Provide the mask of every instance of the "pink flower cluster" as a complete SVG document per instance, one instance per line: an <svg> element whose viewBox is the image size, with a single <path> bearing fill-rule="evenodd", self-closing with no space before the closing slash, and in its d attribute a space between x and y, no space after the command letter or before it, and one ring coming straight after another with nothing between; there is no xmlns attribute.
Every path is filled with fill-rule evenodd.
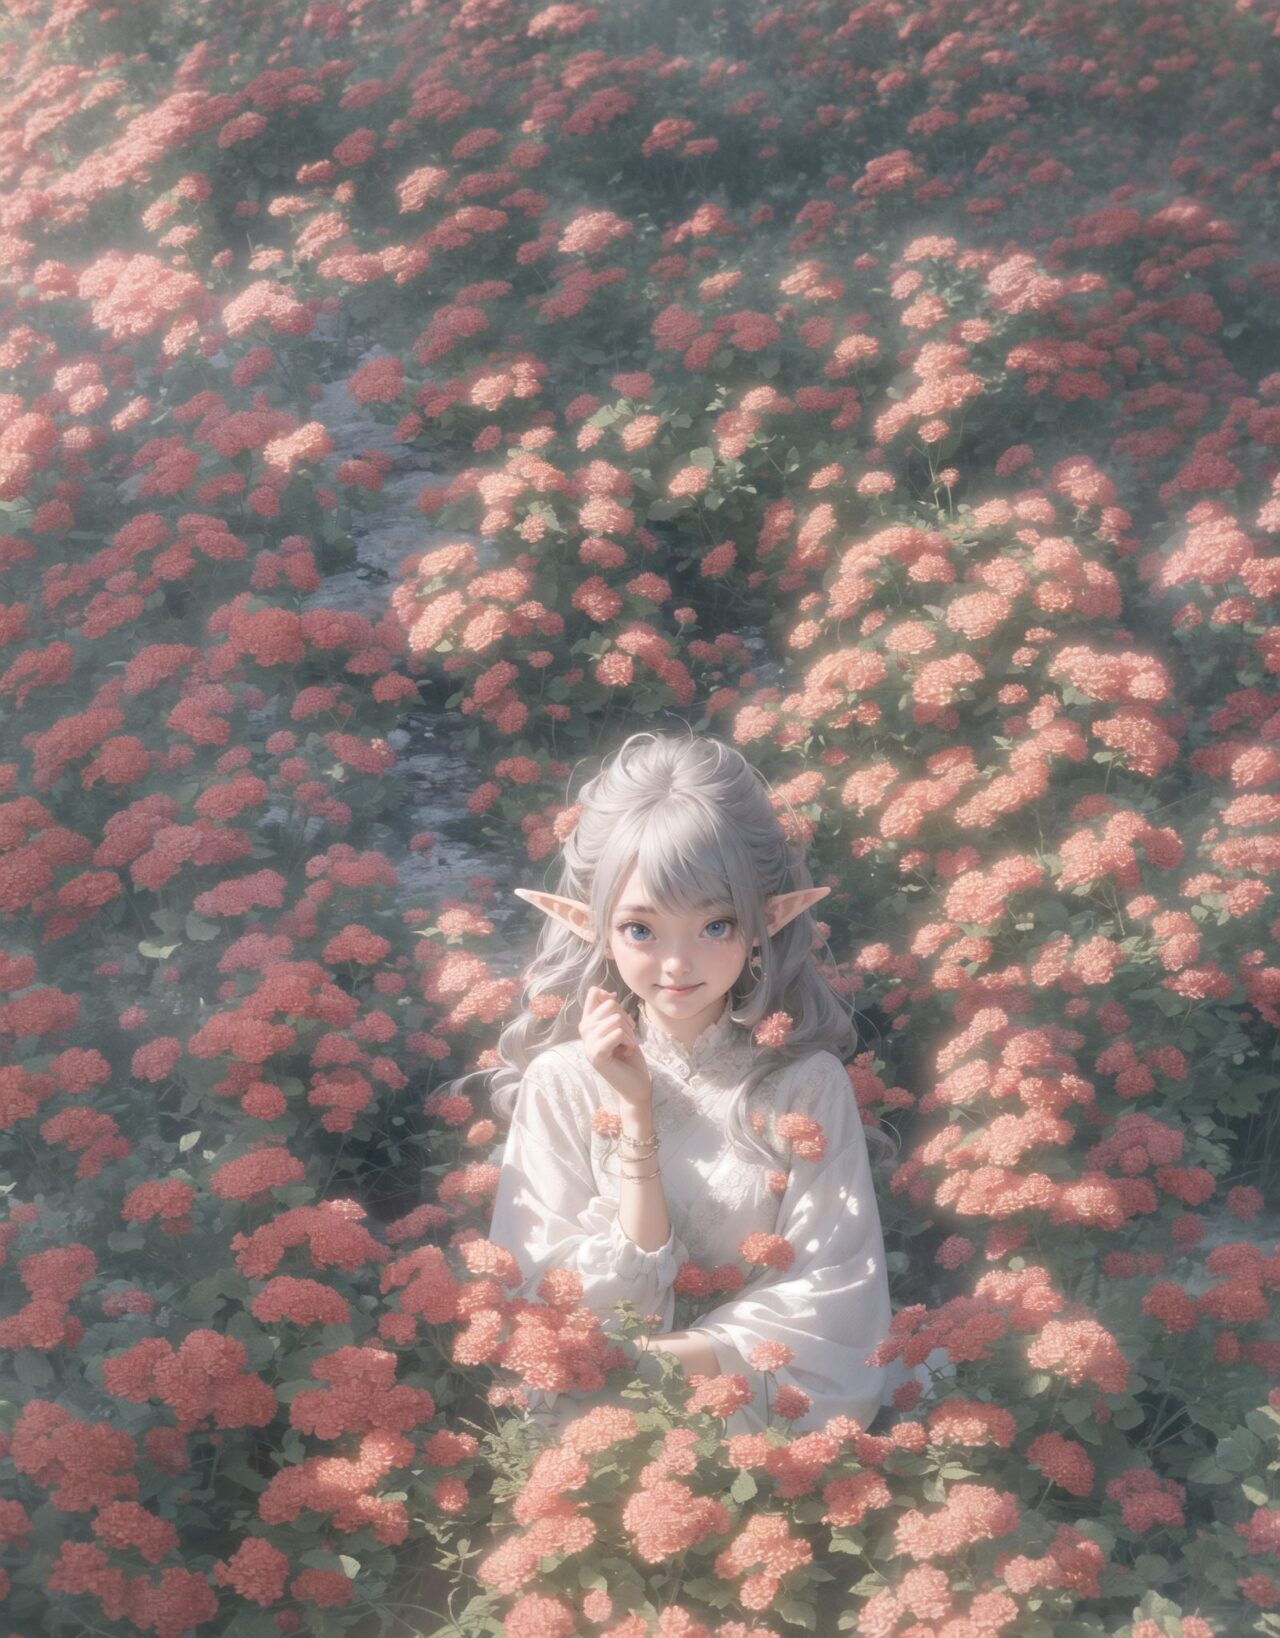
<svg viewBox="0 0 1280 1638"><path fill-rule="evenodd" d="M895 1544L898 1551L916 1559L954 1556L979 1542L1011 1534L1017 1527L1021 1513L1016 1497L986 1485L959 1482L952 1485L943 1506L931 1515L911 1509L899 1518L895 1531Z"/></svg>
<svg viewBox="0 0 1280 1638"><path fill-rule="evenodd" d="M289 1208L248 1234L236 1233L230 1241L238 1269L250 1278L263 1278L274 1273L289 1249L306 1247L309 1267L318 1270L333 1266L352 1273L367 1263L384 1263L391 1253L359 1223L365 1211L355 1202L338 1200L311 1206Z"/></svg>
<svg viewBox="0 0 1280 1638"><path fill-rule="evenodd" d="M127 1193L121 1205L120 1214L125 1221L142 1222L158 1221L163 1233L173 1236L189 1233L193 1226L191 1210L196 1198L195 1188L179 1179L172 1178L137 1185Z"/></svg>
<svg viewBox="0 0 1280 1638"><path fill-rule="evenodd" d="M207 1329L191 1330L176 1350L164 1337L151 1337L103 1362L104 1386L115 1396L140 1404L155 1398L174 1410L180 1431L191 1431L211 1418L219 1428L262 1427L276 1414L276 1394L259 1376L246 1370L248 1355L242 1342Z"/></svg>
<svg viewBox="0 0 1280 1638"><path fill-rule="evenodd" d="M130 1435L106 1422L92 1423L81 1421L63 1406L34 1397L23 1404L11 1433L9 1456L16 1470L26 1475L47 1492L50 1503L60 1511L87 1513L118 1498L133 1498L137 1495L136 1450Z"/></svg>
<svg viewBox="0 0 1280 1638"><path fill-rule="evenodd" d="M29 1347L47 1351L62 1345L74 1346L81 1338L84 1328L80 1321L70 1314L70 1306L97 1270L97 1259L88 1247L78 1243L29 1254L18 1262L18 1274L32 1299L13 1313L0 1319L0 1347L13 1350Z"/></svg>
<svg viewBox="0 0 1280 1638"><path fill-rule="evenodd" d="M430 1420L435 1413L435 1401L428 1391L395 1383L396 1356L374 1347L344 1347L313 1361L310 1374L331 1384L329 1388L303 1391L294 1398L290 1412L291 1425L325 1439L336 1439L348 1432L363 1433L375 1428L403 1434Z"/></svg>
<svg viewBox="0 0 1280 1638"><path fill-rule="evenodd" d="M415 1455L412 1441L399 1434L378 1429L362 1435L355 1458L307 1457L300 1463L278 1470L258 1499L259 1515L266 1524L291 1523L307 1510L325 1515L336 1530L350 1534L369 1527L380 1542L393 1546L405 1541L410 1524L403 1501L384 1500L371 1492L378 1482L396 1468L407 1467Z"/></svg>

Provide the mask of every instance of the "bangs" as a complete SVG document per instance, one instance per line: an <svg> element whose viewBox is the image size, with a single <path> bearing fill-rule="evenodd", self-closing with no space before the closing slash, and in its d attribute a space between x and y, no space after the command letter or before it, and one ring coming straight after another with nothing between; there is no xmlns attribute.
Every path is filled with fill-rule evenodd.
<svg viewBox="0 0 1280 1638"><path fill-rule="evenodd" d="M735 907L731 873L724 858L712 818L697 804L672 804L650 814L642 828L635 851L637 875L644 888L643 900L660 909L670 909L687 913L725 906Z"/></svg>

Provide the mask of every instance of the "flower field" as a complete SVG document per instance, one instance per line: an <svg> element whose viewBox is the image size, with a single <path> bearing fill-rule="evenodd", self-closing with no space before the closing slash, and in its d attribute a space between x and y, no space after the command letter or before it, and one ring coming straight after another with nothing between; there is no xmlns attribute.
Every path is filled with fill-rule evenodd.
<svg viewBox="0 0 1280 1638"><path fill-rule="evenodd" d="M1280 0L735 0L701 8L668 0L10 0L0 21L0 1466L0 1635L663 1638L1220 1638L1280 1632L1280 1128L1269 1108L1280 1085ZM490 856L535 886L571 825L570 774L634 729L683 721L744 749L823 883L824 972L858 1010L866 1047L848 1072L864 1121L901 1137L880 1196L897 1315L879 1361L914 1371L874 1425L790 1431L805 1408L781 1361L766 1434L724 1438L744 1378L637 1380L630 1320L603 1326L563 1272L536 1303L509 1302L514 1259L486 1238L500 1128L449 1080L491 1066L538 927L477 873L464 893L408 894L392 855L429 867L442 838L404 827L403 733L425 716L465 719L471 828ZM368 612L317 601L385 506L386 447L340 452L319 408L335 379L399 447L435 464L415 499L422 534ZM598 1404L554 1441L519 1416L523 1389L634 1385L634 1410Z"/></svg>

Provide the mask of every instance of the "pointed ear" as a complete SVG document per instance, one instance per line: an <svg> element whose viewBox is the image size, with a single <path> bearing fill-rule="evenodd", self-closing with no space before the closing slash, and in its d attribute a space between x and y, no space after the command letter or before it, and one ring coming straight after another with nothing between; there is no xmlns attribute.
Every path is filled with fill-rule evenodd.
<svg viewBox="0 0 1280 1638"><path fill-rule="evenodd" d="M765 901L766 924L770 938L806 909L828 895L832 890L825 886L772 896Z"/></svg>
<svg viewBox="0 0 1280 1638"><path fill-rule="evenodd" d="M569 898L543 892L515 889L514 894L563 923L588 943L595 943L591 929L589 908L580 902Z"/></svg>

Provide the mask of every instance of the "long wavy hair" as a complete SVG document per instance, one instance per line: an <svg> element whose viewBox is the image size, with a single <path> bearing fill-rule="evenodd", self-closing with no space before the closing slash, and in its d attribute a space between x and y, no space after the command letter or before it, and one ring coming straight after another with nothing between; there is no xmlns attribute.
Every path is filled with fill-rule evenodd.
<svg viewBox="0 0 1280 1638"><path fill-rule="evenodd" d="M749 1070L726 1102L726 1130L737 1153L775 1167L786 1159L759 1140L746 1115L752 1090L775 1070L825 1048L845 1062L860 1046L850 1009L819 970L812 954L818 930L807 908L770 938L763 909L768 896L813 887L802 850L787 840L765 780L735 747L711 737L676 737L646 731L632 734L580 789L576 819L562 846L557 883L545 890L588 904L597 939L591 944L554 916L543 914L536 952L524 972L523 1011L498 1037L500 1066L472 1073L488 1077L489 1106L496 1119L509 1126L524 1070L543 1050L578 1037L585 999L592 985L610 988L635 1020L640 1000L624 986L608 953L607 933L621 886L634 863L656 902L671 911L692 912L712 902L731 902L748 951L758 942L762 975L757 982L745 967L726 998L732 1020L749 1031L770 1014L785 1010L794 1024L783 1046L753 1048ZM875 1166L897 1161L898 1143L881 1128L864 1128L870 1157ZM547 995L562 1001L550 1018L533 1005Z"/></svg>

